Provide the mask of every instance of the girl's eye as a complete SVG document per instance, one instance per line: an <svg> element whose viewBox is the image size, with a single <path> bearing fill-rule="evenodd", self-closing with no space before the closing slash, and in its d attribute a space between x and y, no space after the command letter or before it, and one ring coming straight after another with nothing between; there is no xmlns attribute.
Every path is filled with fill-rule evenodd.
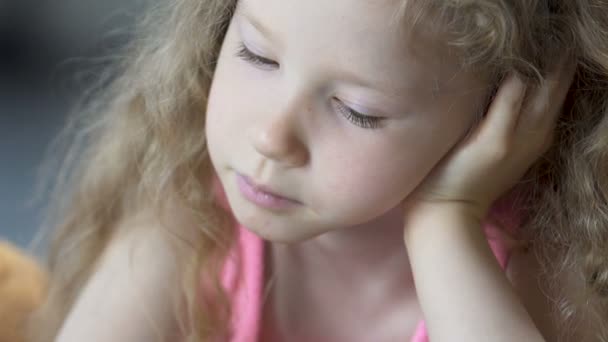
<svg viewBox="0 0 608 342"><path fill-rule="evenodd" d="M336 98L334 99L337 104L338 111L350 121L359 127L372 129L379 128L383 118L365 115L353 110L345 105L339 100ZM247 48L244 43L240 42L236 55L236 56L246 61L259 66L270 67L279 67L278 63L270 59L257 55Z"/></svg>
<svg viewBox="0 0 608 342"><path fill-rule="evenodd" d="M339 99L334 99L337 105L338 111L354 124L363 128L374 129L380 127L383 119L384 118L365 115L353 110L345 105Z"/></svg>
<svg viewBox="0 0 608 342"><path fill-rule="evenodd" d="M267 58L260 56L254 53L246 47L244 43L240 42L236 55L236 56L246 61L259 66L272 67L279 67L279 64L276 62Z"/></svg>

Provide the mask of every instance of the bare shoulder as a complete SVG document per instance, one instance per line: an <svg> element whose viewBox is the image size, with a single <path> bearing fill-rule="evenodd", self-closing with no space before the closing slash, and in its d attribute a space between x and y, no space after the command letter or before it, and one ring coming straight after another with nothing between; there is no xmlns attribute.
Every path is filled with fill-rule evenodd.
<svg viewBox="0 0 608 342"><path fill-rule="evenodd" d="M155 341L173 332L174 325L170 312L175 276L175 260L171 249L156 223L145 218L139 217L122 222L115 235L107 246L92 275L79 295L60 332L58 341Z"/></svg>
<svg viewBox="0 0 608 342"><path fill-rule="evenodd" d="M515 249L512 254L506 271L507 275L515 290L537 327L543 335L546 341L566 341L563 336L559 336L557 319L554 307L555 296L547 291L546 286L543 286L542 271L539 259L532 250ZM570 341L592 341L591 332L585 329L577 329L580 331L569 331Z"/></svg>

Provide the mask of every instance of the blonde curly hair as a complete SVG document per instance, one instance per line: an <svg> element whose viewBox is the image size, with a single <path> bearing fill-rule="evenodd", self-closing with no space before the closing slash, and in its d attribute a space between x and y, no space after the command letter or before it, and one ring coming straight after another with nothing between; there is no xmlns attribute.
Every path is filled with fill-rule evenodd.
<svg viewBox="0 0 608 342"><path fill-rule="evenodd" d="M237 0L169 0L150 10L139 26L138 34L126 51L128 55L105 74L103 85L68 123L61 141L66 142L58 179L53 193L50 224L53 229L48 266L52 275L48 300L32 318L31 341L49 341L53 339L111 237L126 226L118 224L134 213L154 207L160 214L176 203L193 215L197 238L187 242L176 239L184 247L178 249L182 292L175 299L175 314L188 330L187 341L211 341L227 335L231 301L220 286L219 271L235 239L234 225L229 214L216 203L213 194L213 172L204 137L205 110L215 64L227 28L237 4ZM519 237L534 247L543 267L542 279L547 292L555 296L555 308L564 329L584 318L591 326L598 341L608 341L608 58L608 7L603 0L408 0L403 0L395 19L409 32L430 28L443 35L446 47L457 53L464 68L474 70L496 84L504 74L514 70L538 86L565 54L573 56L577 64L575 79L556 129L555 141L545 155L537 161L510 195L524 214ZM171 227L171 236L178 237L181 227ZM202 311L201 300L208 304Z"/></svg>

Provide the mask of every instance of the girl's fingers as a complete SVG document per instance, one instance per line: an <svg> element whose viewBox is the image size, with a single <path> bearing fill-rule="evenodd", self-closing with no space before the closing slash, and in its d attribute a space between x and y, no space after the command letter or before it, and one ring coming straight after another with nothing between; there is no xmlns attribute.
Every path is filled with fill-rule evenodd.
<svg viewBox="0 0 608 342"><path fill-rule="evenodd" d="M563 63L560 71L549 80L552 84L551 99L549 100L553 102L553 107L550 111L550 120L555 122L561 111L566 98L567 93L571 86L573 81L576 69L576 63L569 59L567 62Z"/></svg>
<svg viewBox="0 0 608 342"><path fill-rule="evenodd" d="M526 91L526 85L516 74L510 74L501 84L496 95L489 108L483 124L485 132L490 135L486 141L497 141L508 143L512 138L514 132L517 125Z"/></svg>
<svg viewBox="0 0 608 342"><path fill-rule="evenodd" d="M539 149L543 149L550 143L557 118L562 110L566 95L571 85L576 65L569 60L568 63L562 63L560 69L550 74L542 84L527 93L527 86L521 78L513 73L509 74L501 84L494 99L489 108L485 118L475 133L473 139L489 143L490 152L499 155L506 152L514 141L527 142L532 152L536 140Z"/></svg>
<svg viewBox="0 0 608 342"><path fill-rule="evenodd" d="M568 91L571 85L575 69L575 64L570 62L563 63L558 70L548 75L544 82L538 87L531 92L530 97L524 105L517 130L524 134L538 134L545 135L550 133L554 128L556 122L561 112Z"/></svg>

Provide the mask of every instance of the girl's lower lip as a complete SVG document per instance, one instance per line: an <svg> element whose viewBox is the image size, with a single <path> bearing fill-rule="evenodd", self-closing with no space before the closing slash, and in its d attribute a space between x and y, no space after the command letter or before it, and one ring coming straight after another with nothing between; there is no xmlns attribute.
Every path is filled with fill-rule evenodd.
<svg viewBox="0 0 608 342"><path fill-rule="evenodd" d="M240 191L246 199L262 207L273 209L287 209L299 205L300 203L296 201L271 194L260 190L250 183L247 178L237 173L237 183Z"/></svg>

